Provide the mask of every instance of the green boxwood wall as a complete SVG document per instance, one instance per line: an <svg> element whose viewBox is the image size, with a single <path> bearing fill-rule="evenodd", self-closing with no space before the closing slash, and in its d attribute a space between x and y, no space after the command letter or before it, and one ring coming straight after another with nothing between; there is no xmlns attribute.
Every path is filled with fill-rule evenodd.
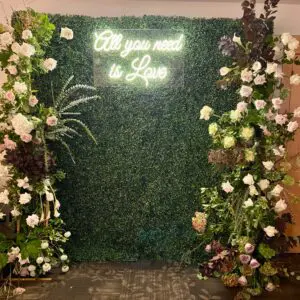
<svg viewBox="0 0 300 300"><path fill-rule="evenodd" d="M218 78L218 69L227 61L218 52L218 41L220 37L240 31L239 21L224 19L190 19L182 17L162 17L156 16L109 18L98 18L52 15L50 17L57 27L57 33L46 56L58 59L58 68L36 82L40 92L40 98L47 102L51 99L50 82L52 81L56 92L70 75L74 74L78 83L93 84L92 33L97 28L133 28L170 29L185 30L185 48L183 56L185 63L185 88L153 88L145 94L142 90L126 87L98 89L101 99L81 107L82 119L94 133L98 141L98 146L83 137L70 142L76 157L76 165L73 165L63 148L58 148L59 165L67 172L67 178L60 187L59 194L63 209L63 217L73 234L69 250L74 260L127 260L143 258L179 260L184 253L193 246L196 237L191 227L191 218L198 206L197 187L216 184L218 175L207 162L207 153L210 143L207 131L207 123L199 121L199 109L205 104L211 105L218 111L228 110L232 105L235 94L231 91L221 91L217 89L215 83ZM62 26L73 28L75 36L73 41L60 40L59 31Z"/></svg>

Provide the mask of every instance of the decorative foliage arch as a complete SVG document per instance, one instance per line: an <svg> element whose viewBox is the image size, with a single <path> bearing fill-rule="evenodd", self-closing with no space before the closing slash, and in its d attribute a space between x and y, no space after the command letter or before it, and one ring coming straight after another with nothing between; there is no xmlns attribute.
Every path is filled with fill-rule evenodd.
<svg viewBox="0 0 300 300"><path fill-rule="evenodd" d="M292 222L292 215L286 211L288 199L297 200L296 195L291 195L287 188L295 183L295 179L288 174L293 162L299 165L299 158L293 160L288 156L285 146L287 142L293 140L299 125L297 120L300 116L300 107L293 112L283 112L281 108L290 91L283 85L283 78L288 77L291 85L300 85L300 78L299 74L283 74L282 64L300 64L295 52L299 45L299 41L287 32L278 37L272 35L272 23L275 19L275 14L279 0L266 0L264 4L264 13L257 18L255 12L255 0L242 2L244 14L242 20L244 27L244 37L222 37L219 47L223 54L232 58L233 62L230 67L222 67L219 72L223 79L218 82L222 89L230 85L235 85L240 99L235 109L217 117L211 107L205 105L200 112L200 119L208 120L214 117L216 121L209 125L209 133L212 137L213 147L209 154L210 162L223 167L224 173L219 187L202 189L200 198L203 212L197 212L192 220L194 229L199 232L203 244L207 243L205 250L211 258L202 264L204 276L219 276L227 287L244 287L235 299L248 299L252 296L261 294L263 290L272 291L278 286L280 276L289 276L285 268L278 266L276 259L279 254L298 244L299 238L285 236L286 225Z"/></svg>

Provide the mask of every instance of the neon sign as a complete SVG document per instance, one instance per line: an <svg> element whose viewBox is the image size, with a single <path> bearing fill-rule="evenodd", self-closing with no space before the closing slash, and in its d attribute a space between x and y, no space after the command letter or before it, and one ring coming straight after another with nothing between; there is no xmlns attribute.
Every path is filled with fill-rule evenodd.
<svg viewBox="0 0 300 300"><path fill-rule="evenodd" d="M170 37L166 38L165 31L148 29L144 30L112 30L109 29L105 30L94 32L94 81L97 86L120 84L124 83L129 84L139 83L147 87L154 83L167 84L168 81L182 79L178 74L178 71L183 69L183 59L178 59L182 55L181 52L184 46L184 35L180 32L173 30L166 30ZM170 74L172 70L175 74Z"/></svg>

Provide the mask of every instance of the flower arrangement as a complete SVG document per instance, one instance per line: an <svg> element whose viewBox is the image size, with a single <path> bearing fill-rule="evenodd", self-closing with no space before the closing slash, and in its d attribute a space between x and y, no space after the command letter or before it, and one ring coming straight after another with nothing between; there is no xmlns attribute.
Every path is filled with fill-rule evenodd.
<svg viewBox="0 0 300 300"><path fill-rule="evenodd" d="M280 275L289 275L285 269L276 265L275 256L298 244L298 238L285 236L284 232L287 224L292 222L292 215L286 212L288 198L296 200L296 196L290 194L286 188L296 182L288 173L292 166L285 147L286 143L294 138L299 125L297 120L300 116L300 107L293 112L283 112L281 108L289 92L282 82L287 76L291 85L300 85L300 78L299 74L284 74L281 66L285 64L300 63L295 51L299 46L299 41L287 32L278 37L272 36L272 26L279 0L265 0L264 5L265 12L256 18L255 9L256 0L242 1L244 37L222 37L219 47L223 55L231 57L234 63L229 67L221 67L220 72L222 79L218 82L221 88L226 88L230 85L236 87L239 100L234 110L224 113L219 117L215 116L213 108L204 105L200 112L200 119L207 120L218 118L207 128L212 139L213 147L209 155L210 162L223 166L224 170L220 187L201 188L200 198L203 212L197 212L192 221L194 229L199 233L204 244L208 241L205 250L211 258L202 264L204 275L220 277L226 287L241 287L241 291L237 294L236 299L248 299L252 296L261 294L263 290L272 291L278 287Z"/></svg>
<svg viewBox="0 0 300 300"><path fill-rule="evenodd" d="M0 25L0 125L0 218L6 221L6 225L2 225L3 233L0 234L0 268L10 279L12 275L34 277L47 274L55 266L61 265L61 272L67 272L69 268L69 259L64 250L64 245L72 234L64 229L64 223L60 216L60 203L56 196L55 183L63 179L65 175L62 171L56 169L55 156L48 146L48 142L57 141L63 144L71 155L71 151L65 139L79 135L77 131L70 125L75 124L81 126L93 140L92 134L84 123L74 117L80 114L71 110L78 105L97 98L97 96L80 96L82 92L94 92L95 88L79 84L69 87L71 77L67 82L51 107L47 107L37 98L37 92L34 88L34 78L54 70L57 65L57 60L45 56L45 49L48 45L55 29L54 25L49 22L47 15L37 13L31 10L15 13L13 27L6 25ZM72 30L68 28L61 28L61 39L71 40L74 36ZM23 293L25 289L17 288L13 291L14 295Z"/></svg>

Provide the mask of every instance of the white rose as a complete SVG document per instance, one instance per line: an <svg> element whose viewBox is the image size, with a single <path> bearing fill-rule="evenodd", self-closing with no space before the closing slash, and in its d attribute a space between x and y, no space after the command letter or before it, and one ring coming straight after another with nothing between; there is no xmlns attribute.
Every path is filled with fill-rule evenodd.
<svg viewBox="0 0 300 300"><path fill-rule="evenodd" d="M257 75L254 80L255 85L264 85L266 83L266 79L265 75Z"/></svg>
<svg viewBox="0 0 300 300"><path fill-rule="evenodd" d="M33 45L27 43L23 43L20 47L19 52L19 54L26 57L30 57L34 55L35 53L35 49Z"/></svg>
<svg viewBox="0 0 300 300"><path fill-rule="evenodd" d="M276 72L278 65L279 64L273 63L267 63L267 67L265 72L268 74L271 74Z"/></svg>
<svg viewBox="0 0 300 300"><path fill-rule="evenodd" d="M43 66L46 71L51 71L55 69L57 65L57 61L56 60L52 58L49 58L45 60L44 59Z"/></svg>
<svg viewBox="0 0 300 300"><path fill-rule="evenodd" d="M236 36L236 35L235 33L233 38L234 39L232 39L234 43L236 43L241 46L242 46L241 37Z"/></svg>
<svg viewBox="0 0 300 300"><path fill-rule="evenodd" d="M27 92L27 86L24 82L20 82L16 81L13 86L14 90L17 94L23 94Z"/></svg>
<svg viewBox="0 0 300 300"><path fill-rule="evenodd" d="M223 140L223 142L224 148L229 149L227 148L231 148L235 146L236 140L234 137L230 136L225 136Z"/></svg>
<svg viewBox="0 0 300 300"><path fill-rule="evenodd" d="M49 243L47 241L43 241L41 244L41 249L47 249L49 247Z"/></svg>
<svg viewBox="0 0 300 300"><path fill-rule="evenodd" d="M43 271L45 272L49 272L51 269L51 265L48 263L44 263L42 267Z"/></svg>
<svg viewBox="0 0 300 300"><path fill-rule="evenodd" d="M208 106L204 106L200 111L200 119L209 120L211 116L212 116L214 112L212 108Z"/></svg>
<svg viewBox="0 0 300 300"><path fill-rule="evenodd" d="M287 205L285 201L286 200L280 199L275 205L274 209L276 213L280 213L285 210L287 209Z"/></svg>
<svg viewBox="0 0 300 300"><path fill-rule="evenodd" d="M69 231L68 231L64 233L64 237L69 238L71 236L71 232Z"/></svg>
<svg viewBox="0 0 300 300"><path fill-rule="evenodd" d="M0 192L0 203L3 204L7 204L5 205L9 204L9 200L8 195L9 197L9 192L6 188L3 192Z"/></svg>
<svg viewBox="0 0 300 300"><path fill-rule="evenodd" d="M29 203L31 200L31 195L27 193L23 193L25 194L20 194L19 201L19 203L23 205Z"/></svg>
<svg viewBox="0 0 300 300"><path fill-rule="evenodd" d="M286 50L284 51L286 55L287 60L288 59L289 60L293 60L295 58L296 54L294 50Z"/></svg>
<svg viewBox="0 0 300 300"><path fill-rule="evenodd" d="M247 174L243 179L244 184L249 185L254 185L255 181L254 183L254 179L252 175L251 174Z"/></svg>
<svg viewBox="0 0 300 300"><path fill-rule="evenodd" d="M218 129L218 127L217 123L212 123L209 125L208 132L209 130L209 135L213 136L217 133Z"/></svg>
<svg viewBox="0 0 300 300"><path fill-rule="evenodd" d="M15 54L12 54L8 60L8 62L18 63L19 61L19 56Z"/></svg>
<svg viewBox="0 0 300 300"><path fill-rule="evenodd" d="M22 34L22 39L25 40L29 39L33 37L32 32L28 29L27 29L23 31Z"/></svg>
<svg viewBox="0 0 300 300"><path fill-rule="evenodd" d="M245 69L243 69L241 73L241 79L243 82L247 82L250 83L253 79L253 75L252 71L247 68Z"/></svg>
<svg viewBox="0 0 300 300"><path fill-rule="evenodd" d="M295 38L293 37L289 42L288 44L288 48L291 50L297 50L299 46L299 41Z"/></svg>
<svg viewBox="0 0 300 300"><path fill-rule="evenodd" d="M38 257L36 260L37 264L40 264L44 262L44 261L43 257Z"/></svg>
<svg viewBox="0 0 300 300"><path fill-rule="evenodd" d="M263 108L265 107L267 103L263 100L256 100L254 103L257 110L265 109Z"/></svg>
<svg viewBox="0 0 300 300"><path fill-rule="evenodd" d="M262 191L266 190L269 186L270 184L269 180L265 179L263 179L259 181L258 184L258 185Z"/></svg>
<svg viewBox="0 0 300 300"><path fill-rule="evenodd" d="M32 122L27 120L27 118L23 115L19 113L13 117L11 121L13 127L16 134L22 136L20 135L26 134L30 134L30 133L34 128L34 126Z"/></svg>
<svg viewBox="0 0 300 300"><path fill-rule="evenodd" d="M248 200L244 202L244 205L243 203L244 208L252 207L254 204L251 198L248 199Z"/></svg>
<svg viewBox="0 0 300 300"><path fill-rule="evenodd" d="M74 35L73 31L69 28L65 27L62 27L61 30L60 37L69 40L73 39Z"/></svg>
<svg viewBox="0 0 300 300"><path fill-rule="evenodd" d="M234 188L230 183L228 180L227 182L223 182L222 185L223 192L224 190L226 193L230 193L233 192Z"/></svg>
<svg viewBox="0 0 300 300"><path fill-rule="evenodd" d="M271 161L266 161L262 162L266 170L267 169L269 171L274 167L274 163Z"/></svg>
<svg viewBox="0 0 300 300"><path fill-rule="evenodd" d="M46 194L46 200L52 202L50 201L54 201L54 195L52 193L48 192L44 193Z"/></svg>
<svg viewBox="0 0 300 300"><path fill-rule="evenodd" d="M240 90L240 95L243 97L248 97L252 94L253 90L250 86L248 86L242 85L241 89Z"/></svg>
<svg viewBox="0 0 300 300"><path fill-rule="evenodd" d="M290 79L290 84L293 85L299 85L300 83L300 76L297 74L295 74L291 76Z"/></svg>
<svg viewBox="0 0 300 300"><path fill-rule="evenodd" d="M275 46L273 49L275 53L274 54L274 60L281 60L281 59L283 55L283 49L278 46Z"/></svg>
<svg viewBox="0 0 300 300"><path fill-rule="evenodd" d="M271 196L272 194L273 196L278 197L281 193L283 191L283 187L279 185L276 185L271 192Z"/></svg>
<svg viewBox="0 0 300 300"><path fill-rule="evenodd" d="M258 61L257 61L253 64L252 69L253 71L257 73L257 72L261 70L262 66L260 62Z"/></svg>
<svg viewBox="0 0 300 300"><path fill-rule="evenodd" d="M289 33L283 33L281 36L281 40L284 45L289 45L287 44L293 40L293 36Z"/></svg>
<svg viewBox="0 0 300 300"><path fill-rule="evenodd" d="M21 45L19 43L15 42L11 45L11 49L15 54L19 55L21 50Z"/></svg>
<svg viewBox="0 0 300 300"><path fill-rule="evenodd" d="M225 76L233 69L231 69L227 67L222 67L220 70L220 74L221 76Z"/></svg>
<svg viewBox="0 0 300 300"><path fill-rule="evenodd" d="M36 276L36 272L35 271L31 271L30 274L31 277L35 277Z"/></svg>
<svg viewBox="0 0 300 300"><path fill-rule="evenodd" d="M69 266L65 265L61 267L63 268L61 269L63 273L65 273L69 271Z"/></svg>
<svg viewBox="0 0 300 300"><path fill-rule="evenodd" d="M64 255L61 255L60 259L62 260L60 261L65 261L69 258L68 257L66 254L62 254Z"/></svg>
<svg viewBox="0 0 300 300"><path fill-rule="evenodd" d="M14 208L11 212L11 215L14 217L19 217L17 216L21 215L21 213L15 206Z"/></svg>
<svg viewBox="0 0 300 300"><path fill-rule="evenodd" d="M293 113L295 118L300 118L300 107L299 107L295 109Z"/></svg>
<svg viewBox="0 0 300 300"><path fill-rule="evenodd" d="M284 146L282 145L281 144L278 148L274 148L272 149L274 154L277 156L282 156L280 157L284 156L286 150Z"/></svg>
<svg viewBox="0 0 300 300"><path fill-rule="evenodd" d="M299 126L299 125L297 121L292 121L294 122L289 122L287 127L287 131L289 132L293 132L297 130Z"/></svg>
<svg viewBox="0 0 300 300"><path fill-rule="evenodd" d="M39 221L39 217L35 214L33 214L31 215L26 218L26 222L28 226L33 228L38 225Z"/></svg>
<svg viewBox="0 0 300 300"><path fill-rule="evenodd" d="M237 110L231 110L230 114L230 118L232 122L236 122L240 120L242 117L241 112Z"/></svg>
<svg viewBox="0 0 300 300"><path fill-rule="evenodd" d="M269 237L273 237L279 232L274 228L276 227L270 226L266 226L268 227L264 228L264 230L267 236Z"/></svg>
<svg viewBox="0 0 300 300"><path fill-rule="evenodd" d="M11 34L12 33L6 32L1 34L0 35L0 45L6 47L12 44L13 42L13 38Z"/></svg>
<svg viewBox="0 0 300 300"><path fill-rule="evenodd" d="M254 185L250 185L249 188L249 194L252 196L258 195L258 192L255 186Z"/></svg>
<svg viewBox="0 0 300 300"><path fill-rule="evenodd" d="M36 266L34 265L29 265L28 267L28 271L31 272L35 271L36 270Z"/></svg>

